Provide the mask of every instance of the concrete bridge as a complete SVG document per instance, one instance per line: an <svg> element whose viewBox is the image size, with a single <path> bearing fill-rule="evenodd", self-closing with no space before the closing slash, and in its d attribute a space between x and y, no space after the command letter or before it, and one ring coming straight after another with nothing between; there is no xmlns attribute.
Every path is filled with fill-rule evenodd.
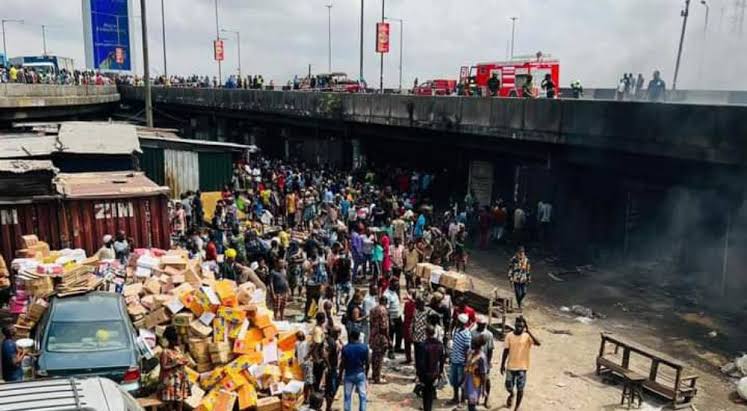
<svg viewBox="0 0 747 411"><path fill-rule="evenodd" d="M120 98L116 86L84 86L33 84L6 84L0 84L0 122L8 122L31 119L43 119L63 117L71 118L110 111Z"/></svg>
<svg viewBox="0 0 747 411"><path fill-rule="evenodd" d="M317 93L306 92L217 89L164 88L154 87L153 103L164 108L173 108L197 114L213 113L226 116L274 118L285 121L315 121L413 130L440 131L466 136L486 146L509 140L615 151L630 154L729 165L743 165L747 151L747 107L738 105L690 104L610 101L600 100L493 99L474 97L438 97L399 95ZM144 89L132 87L120 87L122 98L127 101L142 101Z"/></svg>

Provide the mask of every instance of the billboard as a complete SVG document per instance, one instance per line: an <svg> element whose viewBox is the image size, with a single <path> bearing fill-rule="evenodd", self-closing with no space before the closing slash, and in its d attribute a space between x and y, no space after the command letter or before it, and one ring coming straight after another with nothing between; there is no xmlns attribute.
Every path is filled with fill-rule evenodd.
<svg viewBox="0 0 747 411"><path fill-rule="evenodd" d="M388 53L390 46L390 28L389 23L385 23L377 23L377 33L376 48L376 52L381 53Z"/></svg>
<svg viewBox="0 0 747 411"><path fill-rule="evenodd" d="M223 40L218 39L220 40L214 40L214 60L219 61L223 61L224 59L224 47Z"/></svg>
<svg viewBox="0 0 747 411"><path fill-rule="evenodd" d="M130 23L131 19L131 0L82 0L83 6L83 21L86 57L86 68L104 71L132 71L132 55Z"/></svg>

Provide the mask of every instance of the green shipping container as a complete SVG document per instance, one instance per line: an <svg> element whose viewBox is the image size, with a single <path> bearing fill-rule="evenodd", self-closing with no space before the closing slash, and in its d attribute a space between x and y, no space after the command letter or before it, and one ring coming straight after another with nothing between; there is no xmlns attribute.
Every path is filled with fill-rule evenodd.
<svg viewBox="0 0 747 411"><path fill-rule="evenodd" d="M165 173L164 150L160 148L141 147L143 152L140 156L140 169L145 172L146 176L160 186L165 184Z"/></svg>
<svg viewBox="0 0 747 411"><path fill-rule="evenodd" d="M204 192L214 191L218 191L222 189L224 185L229 184L232 176L232 152L199 152L199 182L200 190Z"/></svg>

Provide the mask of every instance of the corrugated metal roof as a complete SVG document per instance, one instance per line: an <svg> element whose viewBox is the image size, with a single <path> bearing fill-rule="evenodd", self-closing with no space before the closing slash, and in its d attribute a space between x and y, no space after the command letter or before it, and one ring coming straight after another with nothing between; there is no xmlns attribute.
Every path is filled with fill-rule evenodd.
<svg viewBox="0 0 747 411"><path fill-rule="evenodd" d="M34 171L49 171L55 174L59 171L50 160L21 160L16 159L12 160L0 160L0 172L7 172L17 174L21 174Z"/></svg>
<svg viewBox="0 0 747 411"><path fill-rule="evenodd" d="M102 122L66 122L61 124L57 135L34 133L20 133L0 134L0 158L44 157L56 152L78 154L127 155L141 151L135 125L113 124Z"/></svg>
<svg viewBox="0 0 747 411"><path fill-rule="evenodd" d="M61 151L82 154L130 154L141 151L136 127L132 125L97 122L66 122L61 124L59 132L59 138L61 145Z"/></svg>
<svg viewBox="0 0 747 411"><path fill-rule="evenodd" d="M149 141L169 143L189 145L232 149L237 150L247 150L253 153L259 150L257 146L253 145L247 145L234 143L213 141L180 138L177 134L167 129L151 129L142 127L138 127L138 135L145 145Z"/></svg>
<svg viewBox="0 0 747 411"><path fill-rule="evenodd" d="M55 180L57 191L67 198L75 199L96 198L119 198L151 196L168 193L170 188L158 185L146 177L143 172L127 172L68 173L60 173Z"/></svg>

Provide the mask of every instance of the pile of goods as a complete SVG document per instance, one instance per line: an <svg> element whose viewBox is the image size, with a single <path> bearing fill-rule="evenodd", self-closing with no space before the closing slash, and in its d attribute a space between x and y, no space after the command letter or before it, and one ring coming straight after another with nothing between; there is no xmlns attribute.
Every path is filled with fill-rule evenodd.
<svg viewBox="0 0 747 411"><path fill-rule="evenodd" d="M443 267L429 263L420 263L416 265L415 275L427 283L430 283L438 286L442 286L448 289L460 292L467 292L473 289L472 279L468 275L454 271L446 271Z"/></svg>
<svg viewBox="0 0 747 411"><path fill-rule="evenodd" d="M239 285L229 280L215 280L214 267L189 258L184 250L172 250L163 254L146 253L136 258L133 281L124 286L123 293L129 314L139 332L139 342L149 356L159 356L163 349L156 343L168 326L173 324L180 338L183 352L188 360L187 372L191 385L191 395L185 403L192 408L205 411L232 410L237 401L240 410L256 407L259 411L296 410L301 406L303 399L303 374L300 366L294 357L297 330L303 325L293 325L287 322L272 322L273 314L265 305L265 292L250 282Z"/></svg>

